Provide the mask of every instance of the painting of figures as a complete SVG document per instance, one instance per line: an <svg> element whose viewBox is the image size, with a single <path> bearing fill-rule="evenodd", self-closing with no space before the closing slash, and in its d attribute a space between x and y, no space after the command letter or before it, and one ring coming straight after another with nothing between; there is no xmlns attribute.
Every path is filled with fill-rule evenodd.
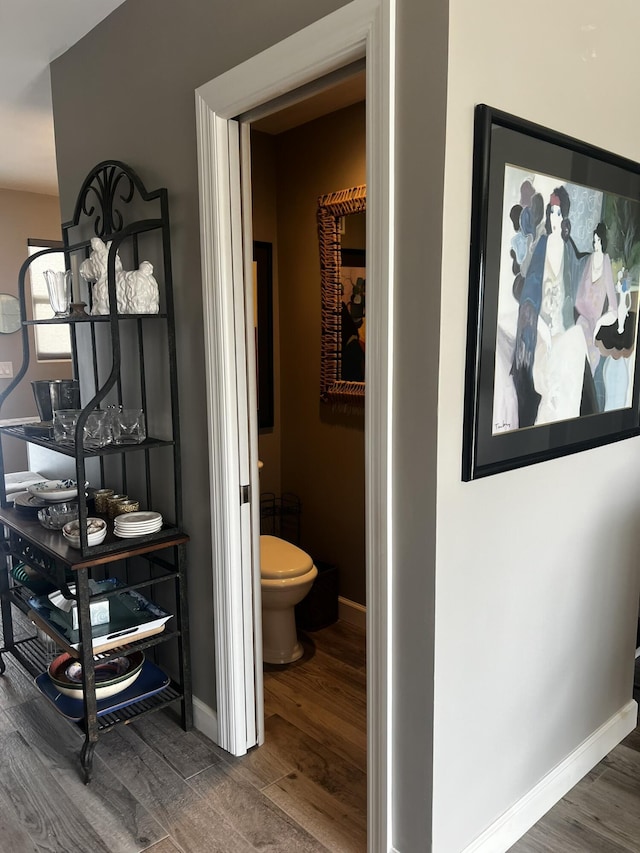
<svg viewBox="0 0 640 853"><path fill-rule="evenodd" d="M468 480L631 437L640 433L640 395L637 339L640 280L640 165L558 133L479 104L476 111L463 463L463 479Z"/></svg>
<svg viewBox="0 0 640 853"><path fill-rule="evenodd" d="M557 177L537 174L506 164L505 173L493 416L493 433L539 425L631 406L637 321L638 278L640 271L640 202L564 181Z"/></svg>

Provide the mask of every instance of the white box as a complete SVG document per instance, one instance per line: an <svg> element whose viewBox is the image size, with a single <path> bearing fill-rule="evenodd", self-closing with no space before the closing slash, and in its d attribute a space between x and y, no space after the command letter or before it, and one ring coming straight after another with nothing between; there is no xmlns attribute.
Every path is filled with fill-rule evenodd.
<svg viewBox="0 0 640 853"><path fill-rule="evenodd" d="M72 629L76 631L79 627L78 609L76 601L65 598L61 592L55 592L48 596L52 605L61 610L71 617ZM109 600L90 601L90 621L92 626L105 624L109 622L110 616L110 611ZM75 592L75 584L69 584L69 590L73 595ZM90 580L89 585L91 589L92 582Z"/></svg>

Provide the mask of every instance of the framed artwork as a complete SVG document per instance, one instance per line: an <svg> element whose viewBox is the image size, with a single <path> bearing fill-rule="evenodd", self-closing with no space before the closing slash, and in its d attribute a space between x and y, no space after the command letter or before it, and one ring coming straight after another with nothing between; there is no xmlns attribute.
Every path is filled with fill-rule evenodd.
<svg viewBox="0 0 640 853"><path fill-rule="evenodd" d="M637 332L640 265L640 165L564 135L480 104L475 113L474 160L462 478L467 481L634 436L640 432Z"/></svg>
<svg viewBox="0 0 640 853"><path fill-rule="evenodd" d="M365 251L343 245L349 228L349 220L366 213L366 186L362 185L323 195L318 199L317 218L321 279L322 311L320 396L322 401L362 410L365 397L365 339L366 321L365 310L366 270Z"/></svg>
<svg viewBox="0 0 640 853"><path fill-rule="evenodd" d="M340 274L342 317L341 322L342 338L341 379L348 382L365 382L366 322L366 250L360 249L341 248L341 263Z"/></svg>
<svg viewBox="0 0 640 853"><path fill-rule="evenodd" d="M258 403L258 429L271 429L274 425L273 322L272 243L254 240L253 247L254 269L254 323L257 379L256 383Z"/></svg>

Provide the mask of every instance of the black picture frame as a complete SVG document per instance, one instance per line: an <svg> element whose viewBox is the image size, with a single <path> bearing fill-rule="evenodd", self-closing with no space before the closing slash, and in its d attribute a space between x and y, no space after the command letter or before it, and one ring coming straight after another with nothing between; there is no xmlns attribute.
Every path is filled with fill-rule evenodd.
<svg viewBox="0 0 640 853"><path fill-rule="evenodd" d="M637 334L640 263L640 164L480 103L475 109L473 182L462 475L466 481L545 461L640 434L640 391Z"/></svg>
<svg viewBox="0 0 640 853"><path fill-rule="evenodd" d="M273 251L271 242L253 241L253 256L255 267L255 335L258 411L258 429L272 429L274 425L274 386L273 341Z"/></svg>

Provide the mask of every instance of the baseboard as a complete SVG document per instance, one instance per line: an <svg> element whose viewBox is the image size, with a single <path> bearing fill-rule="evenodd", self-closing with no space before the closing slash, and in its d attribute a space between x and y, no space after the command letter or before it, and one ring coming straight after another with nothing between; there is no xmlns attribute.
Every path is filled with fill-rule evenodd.
<svg viewBox="0 0 640 853"><path fill-rule="evenodd" d="M366 631L366 607L343 597L339 596L338 600L339 614L339 619L360 628Z"/></svg>
<svg viewBox="0 0 640 853"><path fill-rule="evenodd" d="M504 853L520 838L554 805L628 734L637 726L638 706L635 700L631 700L588 738L562 762L558 765L521 799L461 852L464 853Z"/></svg>
<svg viewBox="0 0 640 853"><path fill-rule="evenodd" d="M205 735L216 744L218 741L217 712L196 697L193 697L193 705L194 727Z"/></svg>

